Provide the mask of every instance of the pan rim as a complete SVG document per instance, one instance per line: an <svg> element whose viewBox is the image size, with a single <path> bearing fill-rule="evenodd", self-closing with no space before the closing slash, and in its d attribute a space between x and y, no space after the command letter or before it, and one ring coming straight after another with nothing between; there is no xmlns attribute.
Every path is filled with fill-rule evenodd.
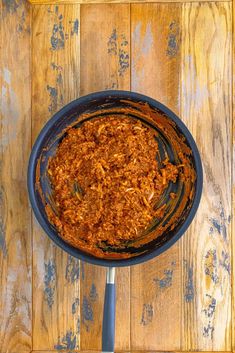
<svg viewBox="0 0 235 353"><path fill-rule="evenodd" d="M186 126L174 112L161 103L154 99L142 94L130 91L118 90L109 90L105 91L98 91L78 98L70 102L50 118L41 130L33 146L30 156L28 165L27 182L29 198L31 205L37 220L45 232L55 244L71 255L84 261L97 265L109 267L123 267L138 264L152 259L167 250L177 242L189 227L195 215L199 205L202 193L203 181L203 172L201 158L196 144L192 135ZM158 248L154 249L150 252L126 259L113 259L98 258L73 247L67 243L59 236L53 233L44 219L37 205L37 199L35 194L34 181L34 177L37 161L37 156L42 144L46 132L63 116L76 106L76 105L86 103L102 98L113 98L132 99L148 103L151 106L160 110L168 117L175 122L185 137L192 151L195 164L195 168L197 176L195 190L195 195L189 212L184 222L173 236Z"/></svg>

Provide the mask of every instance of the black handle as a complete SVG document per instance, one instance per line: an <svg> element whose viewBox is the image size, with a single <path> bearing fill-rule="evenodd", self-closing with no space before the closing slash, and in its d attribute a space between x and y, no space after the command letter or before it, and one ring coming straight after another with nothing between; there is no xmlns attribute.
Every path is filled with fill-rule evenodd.
<svg viewBox="0 0 235 353"><path fill-rule="evenodd" d="M116 296L115 279L114 281L115 273L115 269L113 268L108 268L107 271L107 278L105 292L104 308L103 315L102 339L102 352L114 352L115 336L115 312Z"/></svg>

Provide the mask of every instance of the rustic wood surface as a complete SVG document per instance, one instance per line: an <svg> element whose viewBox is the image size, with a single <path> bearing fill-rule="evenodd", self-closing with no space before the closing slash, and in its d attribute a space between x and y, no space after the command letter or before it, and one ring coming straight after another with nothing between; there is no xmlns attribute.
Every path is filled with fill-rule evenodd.
<svg viewBox="0 0 235 353"><path fill-rule="evenodd" d="M117 5L104 4L100 5L85 5L81 7L81 69L81 96L90 92L106 89L121 89L130 90L130 84L130 5L123 4ZM83 278L81 280L81 350L90 349L101 350L102 320L102 315L104 295L105 273L105 268L84 264ZM116 332L116 349L121 350L126 350L130 349L130 283L129 268L117 269L117 273L116 280L121 284L117 288L117 303Z"/></svg>
<svg viewBox="0 0 235 353"><path fill-rule="evenodd" d="M0 53L1 67L1 97L0 108L1 112L0 135L0 352L29 352L32 348L32 271L31 214L27 196L26 179L28 159L31 148L31 102L30 79L31 75L30 68L30 11L29 4L22 2L18 4L11 2L3 2L1 6L0 31L1 49Z"/></svg>
<svg viewBox="0 0 235 353"><path fill-rule="evenodd" d="M231 259L235 249L232 235L232 169L232 2L200 2L113 4L65 4L60 1L55 4L30 5L24 0L2 0L0 23L1 47L0 64L1 68L0 193L0 353L97 351L101 350L101 330L105 275L105 269L79 262L56 247L46 236L31 214L27 196L26 177L28 158L32 144L45 122L66 103L89 92L106 89L122 89L140 92L159 100L179 115L189 128L195 138L202 156L204 172L204 187L202 200L196 218L183 238L163 255L142 265L117 270L117 305L116 350L129 352L164 351L210 351L231 352L235 350L234 320L235 316L233 271L234 263Z"/></svg>
<svg viewBox="0 0 235 353"><path fill-rule="evenodd" d="M108 3L112 4L125 3L154 3L157 1L153 0L28 0L33 4L89 4L94 3L98 4L103 3L109 4ZM161 3L165 3L163 2L170 3L177 3L181 2L182 3L186 2L185 0L159 0L156 2ZM201 0L201 2L227 2L227 0ZM198 2L198 0L189 0L188 2Z"/></svg>
<svg viewBox="0 0 235 353"><path fill-rule="evenodd" d="M38 5L33 8L32 17L32 137L34 141L43 124L58 110L65 104L79 96L80 92L80 33L79 29L80 15L80 6L69 5L51 6ZM44 349L58 349L67 348L64 343L65 339L71 341L74 349L79 348L80 334L80 265L78 260L71 257L54 245L44 234L35 220L33 226L33 274L33 320L33 348L37 350Z"/></svg>

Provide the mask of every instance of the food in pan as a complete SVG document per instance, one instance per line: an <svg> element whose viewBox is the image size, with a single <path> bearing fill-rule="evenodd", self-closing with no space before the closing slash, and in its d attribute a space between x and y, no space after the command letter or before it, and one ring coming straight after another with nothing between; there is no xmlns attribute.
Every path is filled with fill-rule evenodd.
<svg viewBox="0 0 235 353"><path fill-rule="evenodd" d="M84 122L79 128L70 127L58 147L55 154L48 163L48 173L51 182L56 213L48 204L46 210L50 221L56 228L63 239L74 246L84 248L89 252L96 254L100 254L110 249L123 248L135 242L154 220L163 218L166 211L166 202L159 206L159 202L170 183L175 183L182 173L183 164L173 164L167 158L160 163L155 159L159 151L155 131L140 121L124 116L111 116L101 117ZM176 199L176 194L172 191L169 196L172 200Z"/></svg>

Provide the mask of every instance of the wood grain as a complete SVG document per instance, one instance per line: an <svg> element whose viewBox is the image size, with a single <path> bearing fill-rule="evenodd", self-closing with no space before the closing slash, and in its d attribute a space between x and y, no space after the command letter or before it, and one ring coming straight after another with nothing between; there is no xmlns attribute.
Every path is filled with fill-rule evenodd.
<svg viewBox="0 0 235 353"><path fill-rule="evenodd" d="M204 188L201 204L195 220L183 240L182 259L184 263L183 272L184 293L182 343L182 350L231 350L231 224L231 133L232 129L231 112L232 105L231 86L231 40L232 32L231 3L221 3L219 4L184 4L182 14L181 92L180 96L181 116L195 137L202 157L204 170Z"/></svg>
<svg viewBox="0 0 235 353"><path fill-rule="evenodd" d="M166 4L132 4L131 9L131 89L148 95L167 105L177 113L179 109L178 102L178 95L180 64L180 49L181 35L180 31L181 17L181 4L172 5ZM131 268L131 349L136 350L175 350L180 349L181 319L181 265L179 255L179 242L168 251L152 261Z"/></svg>
<svg viewBox="0 0 235 353"><path fill-rule="evenodd" d="M32 348L31 315L32 311L31 298L31 216L27 195L26 182L27 165L30 149L31 135L30 112L31 103L30 94L30 9L29 4L24 1L16 1L12 2L2 1L1 6L0 28L1 38L0 62L1 72L0 76L1 84L0 129L0 269L0 351L4 353L23 352L30 352Z"/></svg>
<svg viewBox="0 0 235 353"><path fill-rule="evenodd" d="M233 17L232 21L233 25L232 42L232 61L233 59L232 66L232 96L233 100L232 104L232 154L231 158L232 166L232 219L231 217L232 223L232 233L231 240L232 246L231 269L232 293L232 299L231 303L232 307L232 344L231 342L232 349L235 353L235 283L234 279L235 273L235 263L234 259L235 255L235 242L234 238L235 230L235 223L234 219L235 215L235 107L235 78L234 74L235 62L235 25L234 27L235 21L235 4L233 1L232 12Z"/></svg>
<svg viewBox="0 0 235 353"><path fill-rule="evenodd" d="M132 351L118 351L118 353L162 353L164 352L143 350L138 351L134 351L130 350ZM91 350L87 351L83 350L73 350L73 353L75 352L88 353L100 353L100 351L95 351ZM51 353L56 351L31 351L34 353ZM63 353L71 353L71 351L65 350L63 350ZM170 352L173 353L180 353L180 351L176 351L174 352ZM193 353L199 353L202 351L196 351ZM184 351L184 353L188 353L191 351ZM211 353L214 351L207 351L207 353ZM217 351L217 353L225 353L225 352L221 352ZM231 352L230 352L228 353L233 353ZM229 351L225 351L227 352Z"/></svg>
<svg viewBox="0 0 235 353"><path fill-rule="evenodd" d="M117 270L117 300L116 351L146 352L169 351L235 351L235 317L234 282L231 277L235 270L231 256L235 254L235 243L232 239L231 216L235 193L231 204L232 176L232 105L232 2L194 2L167 4L162 2L133 4L118 4L119 0L108 1L104 4L94 4L102 0L81 1L76 5L67 0L58 0L56 5L34 5L30 20L30 6L22 0L3 0L0 4L0 28L1 38L0 63L1 67L0 186L0 353L44 353L63 351L99 352L101 348L101 329L106 269L82 263L67 255L52 244L34 219L33 224L33 243L31 237L31 217L26 188L26 172L31 140L31 92L32 96L32 140L34 141L43 124L63 105L82 94L105 89L131 89L151 96L165 104L179 115L189 128L197 142L203 159L204 175L204 187L202 200L197 216L189 230L175 246L159 257L143 265ZM30 54L30 21L32 25ZM31 250L33 244L33 262Z"/></svg>
<svg viewBox="0 0 235 353"><path fill-rule="evenodd" d="M124 89L129 90L130 86L130 70L129 66L130 48L130 5L83 5L81 8L81 94L86 94L90 92L106 89ZM105 284L105 269L92 265L84 264L83 278L81 280L81 303L82 307L81 318L81 349L101 349L102 316ZM118 269L116 278L117 286L116 340L115 346L117 350L125 349L128 350L130 343L130 287L129 268Z"/></svg>
<svg viewBox="0 0 235 353"><path fill-rule="evenodd" d="M153 0L31 0L29 1L33 4L76 4L74 3L83 4L92 4L92 3L96 4L101 3L101 4L105 3L106 4L111 3L109 4L128 3L154 3L157 1ZM186 1L184 0L159 0L156 2L161 3L183 3ZM199 2L223 2L223 1L227 2L227 0L202 0ZM193 2L197 3L199 1L197 0L189 0L186 2Z"/></svg>
<svg viewBox="0 0 235 353"><path fill-rule="evenodd" d="M65 104L79 96L80 58L80 5L62 6L34 6L32 20L33 25L32 42L32 130L34 140L45 122L58 110ZM37 350L55 349L55 350L79 348L80 332L80 297L79 290L80 266L79 261L66 254L52 243L35 221L33 227L33 348Z"/></svg>

